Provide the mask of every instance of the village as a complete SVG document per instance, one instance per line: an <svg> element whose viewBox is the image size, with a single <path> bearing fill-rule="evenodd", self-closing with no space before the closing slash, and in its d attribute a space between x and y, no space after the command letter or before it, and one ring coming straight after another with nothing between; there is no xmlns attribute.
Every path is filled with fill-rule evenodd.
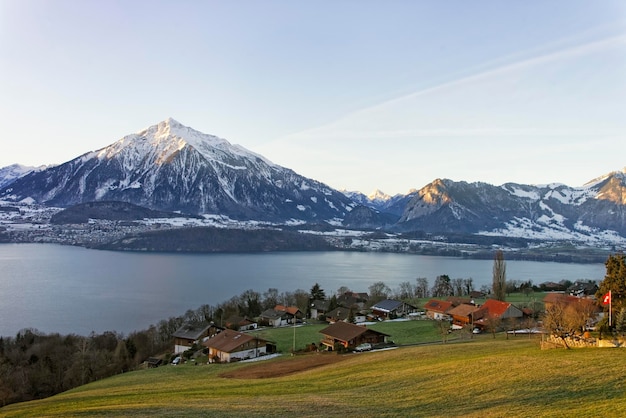
<svg viewBox="0 0 626 418"><path fill-rule="evenodd" d="M264 337L260 330L285 329L294 329L314 324L327 324L319 330L319 342L311 342L303 351L348 353L367 351L398 346L390 334L372 329L372 325L388 321L429 321L440 338L432 343L445 342L461 335L471 338L480 334L489 334L495 337L496 333L545 335L541 344L557 346L580 345L599 344L589 333L604 318L604 312L594 296L599 287L594 282L575 282L564 291L540 292L541 302L533 298L526 301L510 302L497 300L475 290L464 297L453 296L425 299L421 307L400 300L385 299L370 304L368 294L348 291L337 297L337 307L330 309L330 301L326 299L312 299L306 313L297 307L277 304L274 308L265 310L257 317L231 316L220 325L213 323L185 323L173 333L173 354L169 358L173 365L190 360L196 364L203 359L208 363L223 363L260 359L281 353L275 341ZM542 319L556 307L562 312L572 309L583 313L578 332L563 336L544 326ZM148 362L152 367L163 363L161 358L149 358ZM296 355L295 345L289 351Z"/></svg>

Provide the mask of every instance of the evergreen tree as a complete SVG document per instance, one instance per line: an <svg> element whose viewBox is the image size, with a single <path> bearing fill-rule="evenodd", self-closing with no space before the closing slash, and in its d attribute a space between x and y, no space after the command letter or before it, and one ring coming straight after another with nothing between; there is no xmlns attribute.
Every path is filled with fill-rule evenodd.
<svg viewBox="0 0 626 418"><path fill-rule="evenodd" d="M326 298L324 290L322 289L318 283L315 283L313 287L311 289L310 294L311 300L325 300Z"/></svg>
<svg viewBox="0 0 626 418"><path fill-rule="evenodd" d="M608 259L605 262L606 272L604 280L600 283L598 291L596 293L596 299L601 301L604 295L610 291L611 291L611 304L614 312L619 312L622 308L626 308L626 257L623 253L621 254L609 255Z"/></svg>
<svg viewBox="0 0 626 418"><path fill-rule="evenodd" d="M505 301L506 283L506 264L504 260L504 255L502 251L498 250L495 254L494 258L493 271L493 278L492 289L495 300Z"/></svg>

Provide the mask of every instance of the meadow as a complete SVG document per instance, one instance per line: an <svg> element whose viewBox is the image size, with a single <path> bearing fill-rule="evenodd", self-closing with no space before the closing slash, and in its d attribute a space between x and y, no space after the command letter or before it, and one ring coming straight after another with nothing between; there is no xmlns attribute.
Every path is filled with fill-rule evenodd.
<svg viewBox="0 0 626 418"><path fill-rule="evenodd" d="M275 359L251 363L167 366L128 373L89 384L43 400L11 405L0 409L0 416L204 416L227 417L244 415L250 417L289 416L307 417L320 416L425 416L432 417L467 416L472 417L497 416L626 416L626 357L621 349L540 350L538 338L515 337L507 339L502 335L481 335L474 339L445 344L400 347L396 349L355 354L330 354L284 355ZM291 362L298 362L309 356L337 356L340 361L272 378L253 378L245 374L261 365L270 368L288 367Z"/></svg>

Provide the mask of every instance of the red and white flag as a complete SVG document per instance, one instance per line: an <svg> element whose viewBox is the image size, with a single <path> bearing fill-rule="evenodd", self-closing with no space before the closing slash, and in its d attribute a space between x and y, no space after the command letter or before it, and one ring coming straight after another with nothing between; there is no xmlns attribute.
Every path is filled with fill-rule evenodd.
<svg viewBox="0 0 626 418"><path fill-rule="evenodd" d="M611 303L611 293L610 291L604 295L602 299L602 301L603 305L607 305Z"/></svg>

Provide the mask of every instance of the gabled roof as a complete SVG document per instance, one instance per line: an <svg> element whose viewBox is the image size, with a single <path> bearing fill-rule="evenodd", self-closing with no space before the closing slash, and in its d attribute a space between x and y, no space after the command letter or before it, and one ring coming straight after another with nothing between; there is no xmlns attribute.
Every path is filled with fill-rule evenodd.
<svg viewBox="0 0 626 418"><path fill-rule="evenodd" d="M570 303L578 301L579 299L578 297L558 292L551 292L546 295L543 300L544 303Z"/></svg>
<svg viewBox="0 0 626 418"><path fill-rule="evenodd" d="M231 330L226 330L203 342L204 346L224 352L236 352L239 347L255 339L259 346L264 346L268 341L252 335Z"/></svg>
<svg viewBox="0 0 626 418"><path fill-rule="evenodd" d="M299 313L301 314L300 308L291 306L276 305L274 309L276 311L282 311L294 316Z"/></svg>
<svg viewBox="0 0 626 418"><path fill-rule="evenodd" d="M233 315L226 320L226 324L243 326L246 325L253 324L254 322L245 317L234 315Z"/></svg>
<svg viewBox="0 0 626 418"><path fill-rule="evenodd" d="M502 317L508 311L510 311L508 315L507 316L521 316L523 315L521 310L510 303L501 301L494 299L488 299L480 308L484 315L495 317ZM510 312L513 311L518 311L519 315L512 315L517 312Z"/></svg>
<svg viewBox="0 0 626 418"><path fill-rule="evenodd" d="M269 319L273 320L285 317L286 313L285 311L278 311L274 309L269 309L261 313L260 317Z"/></svg>
<svg viewBox="0 0 626 418"><path fill-rule="evenodd" d="M401 301L387 299L381 301L377 303L373 306L371 308L372 310L376 310L384 312L392 312L402 306L403 302Z"/></svg>
<svg viewBox="0 0 626 418"><path fill-rule="evenodd" d="M448 301L444 301L435 299L432 299L428 301L424 307L425 310L441 313L445 313L452 307L452 303Z"/></svg>
<svg viewBox="0 0 626 418"><path fill-rule="evenodd" d="M348 319L350 311L350 308L340 307L326 313L326 317L342 321ZM353 315L355 313L354 309L353 311Z"/></svg>
<svg viewBox="0 0 626 418"><path fill-rule="evenodd" d="M452 315L467 317L468 317L473 313L479 310L480 308L470 304L462 304L455 307L454 307L447 312L447 314Z"/></svg>
<svg viewBox="0 0 626 418"><path fill-rule="evenodd" d="M188 323L183 325L173 333L173 337L191 340L197 340L208 330L211 325L206 323L200 324L194 324Z"/></svg>
<svg viewBox="0 0 626 418"><path fill-rule="evenodd" d="M388 334L369 329L364 326L362 326L344 322L337 322L325 328L320 331L319 332L325 335L341 341L348 341L352 340L361 335L367 332L372 332L381 335L388 336Z"/></svg>
<svg viewBox="0 0 626 418"><path fill-rule="evenodd" d="M330 301L326 300L319 300L315 299L317 300L313 300L310 307L318 310L328 310L330 303Z"/></svg>

